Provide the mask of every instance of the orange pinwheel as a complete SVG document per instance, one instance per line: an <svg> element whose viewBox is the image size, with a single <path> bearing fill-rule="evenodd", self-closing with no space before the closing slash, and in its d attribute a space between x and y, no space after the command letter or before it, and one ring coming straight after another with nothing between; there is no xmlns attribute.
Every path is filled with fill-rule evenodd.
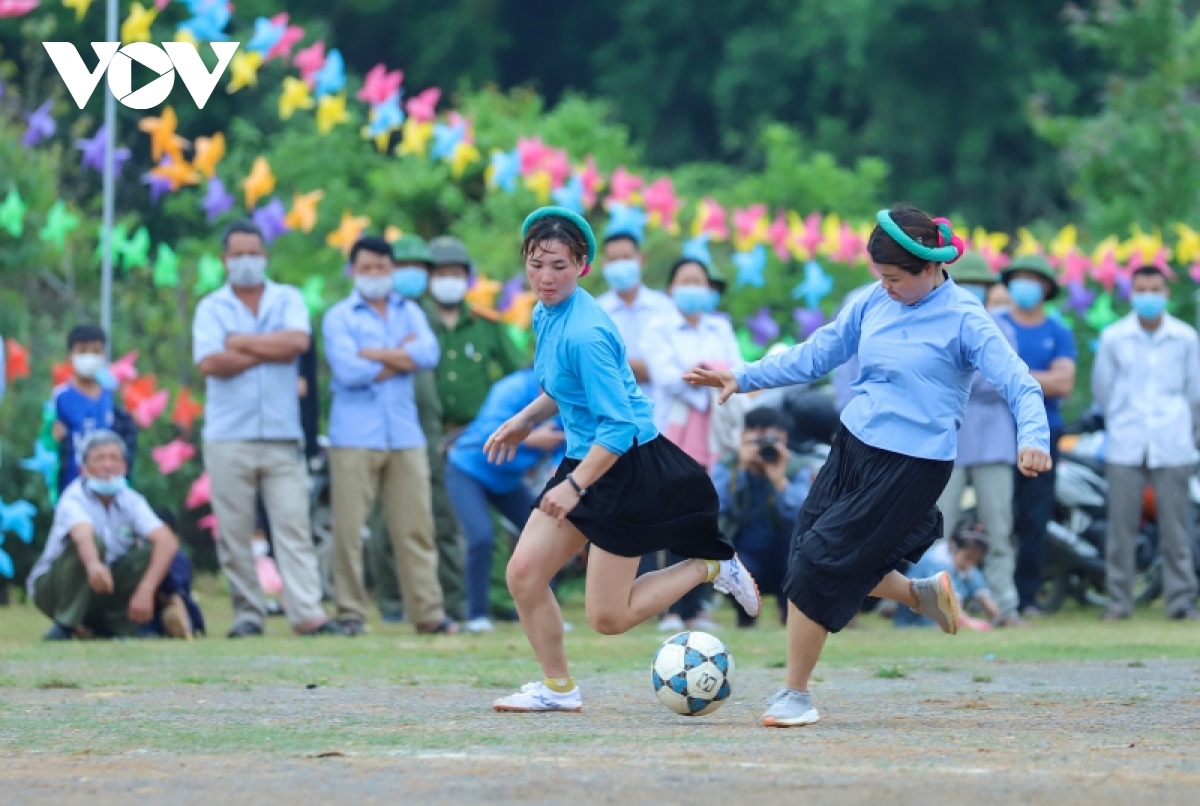
<svg viewBox="0 0 1200 806"><path fill-rule="evenodd" d="M195 141L195 155L192 163L193 167L205 176L211 178L215 173L217 165L225 154L225 138L223 133L217 132L211 137L197 137Z"/></svg>
<svg viewBox="0 0 1200 806"><path fill-rule="evenodd" d="M182 149L189 146L188 141L176 134L178 122L176 114L171 106L167 106L163 110L160 117L144 117L139 121L138 128L151 136L152 159L157 163L164 154L171 157L172 161L176 163L184 163Z"/></svg>
<svg viewBox="0 0 1200 806"><path fill-rule="evenodd" d="M190 430L194 422L204 411L203 404L193 399L189 387L183 387L178 393L171 416L171 421L186 430Z"/></svg>
<svg viewBox="0 0 1200 806"><path fill-rule="evenodd" d="M14 340L8 338L5 343L7 353L6 376L9 381L21 378L29 377L31 373L28 350L23 346Z"/></svg>
<svg viewBox="0 0 1200 806"><path fill-rule="evenodd" d="M141 404L153 397L157 392L157 380L155 374L149 374L140 377L126 384L121 390L122 400L125 408L131 412L138 408Z"/></svg>

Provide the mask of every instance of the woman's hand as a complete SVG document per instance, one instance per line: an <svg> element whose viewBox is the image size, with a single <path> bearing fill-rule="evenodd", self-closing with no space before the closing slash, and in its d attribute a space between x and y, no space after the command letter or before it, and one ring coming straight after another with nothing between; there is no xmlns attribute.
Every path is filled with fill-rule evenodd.
<svg viewBox="0 0 1200 806"><path fill-rule="evenodd" d="M712 370L700 365L684 374L683 378L687 383L697 386L704 386L721 389L717 402L722 405L731 396L739 391L738 383L730 370Z"/></svg>
<svg viewBox="0 0 1200 806"><path fill-rule="evenodd" d="M565 440L565 433L559 429L552 423L544 423L532 432L525 442L528 447L544 451L553 451Z"/></svg>
<svg viewBox="0 0 1200 806"><path fill-rule="evenodd" d="M563 520L579 503L580 497L569 482L564 480L543 495L538 508L546 514L556 519L560 524Z"/></svg>
<svg viewBox="0 0 1200 806"><path fill-rule="evenodd" d="M1052 459L1048 453L1034 448L1022 448L1019 453L1017 464L1019 470L1025 477L1036 477L1040 473L1049 471L1053 466Z"/></svg>
<svg viewBox="0 0 1200 806"><path fill-rule="evenodd" d="M502 424L485 442L483 449L488 458L489 462L497 464L503 463L514 458L518 447L533 432L533 425L525 413L521 412Z"/></svg>

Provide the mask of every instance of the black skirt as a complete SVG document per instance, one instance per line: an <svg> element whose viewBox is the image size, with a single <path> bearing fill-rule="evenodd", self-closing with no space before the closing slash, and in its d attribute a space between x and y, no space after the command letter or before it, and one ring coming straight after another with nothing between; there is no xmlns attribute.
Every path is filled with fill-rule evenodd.
<svg viewBox="0 0 1200 806"><path fill-rule="evenodd" d="M567 518L592 544L614 555L633 558L666 549L686 558L723 560L734 557L734 548L718 527L719 501L715 488L703 467L662 435L643 444L636 444L618 459L609 471L593 484ZM579 460L566 458L533 504L536 508L547 491L561 483L580 464Z"/></svg>
<svg viewBox="0 0 1200 806"><path fill-rule="evenodd" d="M916 458L868 446L844 428L839 429L827 462L820 471L801 510L791 546L784 592L803 614L835 634L850 622L872 589L892 570L908 570L943 533L943 518L936 504L950 477L954 462Z"/></svg>

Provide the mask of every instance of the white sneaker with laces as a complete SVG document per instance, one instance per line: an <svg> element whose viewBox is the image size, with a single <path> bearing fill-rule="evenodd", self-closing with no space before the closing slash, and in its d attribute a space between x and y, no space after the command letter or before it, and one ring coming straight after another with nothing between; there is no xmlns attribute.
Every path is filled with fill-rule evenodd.
<svg viewBox="0 0 1200 806"><path fill-rule="evenodd" d="M720 561L719 573L713 583L715 589L720 592L731 595L749 616L758 616L761 610L761 598L756 583L748 571L735 555L733 559Z"/></svg>
<svg viewBox="0 0 1200 806"><path fill-rule="evenodd" d="M500 712L545 712L554 711L579 712L582 707L582 698L578 686L565 693L557 693L540 681L524 684L519 692L496 700L493 704L493 710Z"/></svg>
<svg viewBox="0 0 1200 806"><path fill-rule="evenodd" d="M659 632L667 632L676 633L684 631L686 627L681 617L675 614L668 614L661 619L658 625Z"/></svg>
<svg viewBox="0 0 1200 806"><path fill-rule="evenodd" d="M464 625L464 629L469 633L474 634L489 633L494 632L495 628L493 623L490 618L484 617L469 619Z"/></svg>

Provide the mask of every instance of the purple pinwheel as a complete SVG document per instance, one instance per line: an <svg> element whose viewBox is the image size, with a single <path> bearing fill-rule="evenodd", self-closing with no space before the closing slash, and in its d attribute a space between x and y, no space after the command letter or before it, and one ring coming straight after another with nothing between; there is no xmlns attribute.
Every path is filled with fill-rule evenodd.
<svg viewBox="0 0 1200 806"><path fill-rule="evenodd" d="M1067 285L1068 299L1068 306L1079 315L1085 315L1090 308L1097 294L1086 287L1085 283L1079 282L1072 282Z"/></svg>
<svg viewBox="0 0 1200 806"><path fill-rule="evenodd" d="M205 197L200 205L205 212L208 222L213 223L219 216L233 207L235 202L233 196L228 193L223 183L219 178L214 176L208 180Z"/></svg>
<svg viewBox="0 0 1200 806"><path fill-rule="evenodd" d="M22 145L27 148L34 147L43 140L54 135L57 128L56 124L50 113L54 101L48 100L27 116L28 127L21 141Z"/></svg>
<svg viewBox="0 0 1200 806"><path fill-rule="evenodd" d="M162 196L172 190L172 183L170 179L153 173L154 172L147 172L141 176L141 183L149 186L150 190L150 199L152 203L157 203ZM159 165L163 165L170 160L165 156Z"/></svg>
<svg viewBox="0 0 1200 806"><path fill-rule="evenodd" d="M823 313L818 309L796 308L793 313L793 317L799 328L801 338L806 338L825 323L825 318Z"/></svg>
<svg viewBox="0 0 1200 806"><path fill-rule="evenodd" d="M499 312L506 312L511 305L517 294L521 293L525 288L525 277L522 273L515 276L505 283L502 287L496 310Z"/></svg>
<svg viewBox="0 0 1200 806"><path fill-rule="evenodd" d="M75 140L76 147L82 151L81 168L89 168L102 173L104 168L106 127L102 124L91 139L83 138ZM115 174L119 175L125 162L131 157L130 149L123 147L116 147L114 151L114 168Z"/></svg>
<svg viewBox="0 0 1200 806"><path fill-rule="evenodd" d="M1120 273L1116 278L1115 287L1119 299L1124 300L1129 300L1132 293L1132 274Z"/></svg>
<svg viewBox="0 0 1200 806"><path fill-rule="evenodd" d="M780 331L778 323L774 320L768 307L763 305L752 317L747 319L745 323L756 344L764 346L778 338Z"/></svg>
<svg viewBox="0 0 1200 806"><path fill-rule="evenodd" d="M260 228L265 242L269 244L288 231L285 221L286 211L282 202L276 197L272 197L269 203L255 210L252 215L253 222Z"/></svg>

